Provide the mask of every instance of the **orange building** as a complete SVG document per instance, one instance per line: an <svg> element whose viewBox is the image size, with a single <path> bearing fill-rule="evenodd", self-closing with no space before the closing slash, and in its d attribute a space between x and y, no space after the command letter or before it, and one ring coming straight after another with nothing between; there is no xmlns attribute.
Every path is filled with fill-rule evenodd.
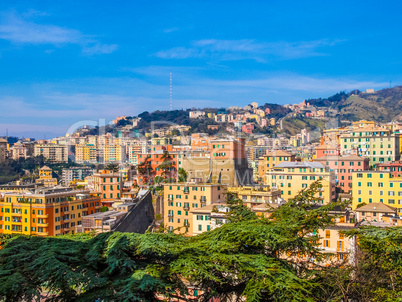
<svg viewBox="0 0 402 302"><path fill-rule="evenodd" d="M116 199L120 199L122 195L123 179L121 173L117 172L113 172L105 170L99 171L101 172L93 174L93 181L94 191L99 195L101 199L103 204L108 206Z"/></svg>
<svg viewBox="0 0 402 302"><path fill-rule="evenodd" d="M77 191L70 188L43 188L31 193L6 193L3 200L0 203L0 233L45 236L56 236L75 232L75 226L82 224L82 217L89 214L99 212L101 207L100 198L90 194L88 190L84 191Z"/></svg>
<svg viewBox="0 0 402 302"><path fill-rule="evenodd" d="M137 154L138 170L138 184L143 184L152 182L155 177L171 178L175 179L177 177L178 165L178 160L179 156L178 152L173 151L169 151L170 148L166 149L160 149L150 153L145 153Z"/></svg>

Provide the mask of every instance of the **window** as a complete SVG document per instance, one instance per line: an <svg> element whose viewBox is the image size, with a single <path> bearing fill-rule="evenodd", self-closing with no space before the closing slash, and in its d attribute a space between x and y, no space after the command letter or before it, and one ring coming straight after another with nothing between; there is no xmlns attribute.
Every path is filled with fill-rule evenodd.
<svg viewBox="0 0 402 302"><path fill-rule="evenodd" d="M198 231L202 231L202 225L199 224L198 227Z"/></svg>

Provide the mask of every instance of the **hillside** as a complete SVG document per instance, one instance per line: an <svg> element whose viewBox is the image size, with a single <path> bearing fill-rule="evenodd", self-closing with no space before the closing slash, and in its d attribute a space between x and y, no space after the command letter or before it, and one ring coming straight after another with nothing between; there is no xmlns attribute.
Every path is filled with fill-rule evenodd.
<svg viewBox="0 0 402 302"><path fill-rule="evenodd" d="M373 93L367 93L358 91L354 91L350 93L341 92L331 97L323 99L311 99L306 101L311 103L310 104L321 107L327 107L339 110L338 118L354 121L365 119L366 120L373 120L379 122L389 122L395 119L402 119L402 86L396 86L396 87L379 90Z"/></svg>

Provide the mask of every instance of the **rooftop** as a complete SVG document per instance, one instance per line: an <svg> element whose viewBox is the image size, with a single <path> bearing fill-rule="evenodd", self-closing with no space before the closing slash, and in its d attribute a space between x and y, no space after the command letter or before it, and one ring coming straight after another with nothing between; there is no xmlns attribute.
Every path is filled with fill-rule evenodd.
<svg viewBox="0 0 402 302"><path fill-rule="evenodd" d="M391 213L396 213L397 209L393 207L386 205L380 202L378 203L370 203L361 207L355 209L354 211L357 212L372 212Z"/></svg>
<svg viewBox="0 0 402 302"><path fill-rule="evenodd" d="M274 168L319 168L317 169L325 168L325 166L318 162L315 162L304 161L300 162L283 162L275 166Z"/></svg>

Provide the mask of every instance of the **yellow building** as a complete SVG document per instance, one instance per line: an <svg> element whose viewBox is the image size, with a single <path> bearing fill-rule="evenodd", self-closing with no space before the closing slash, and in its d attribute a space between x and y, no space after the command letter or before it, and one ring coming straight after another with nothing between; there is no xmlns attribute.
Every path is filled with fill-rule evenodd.
<svg viewBox="0 0 402 302"><path fill-rule="evenodd" d="M49 188L47 189L37 189L36 191L27 193L6 193L3 200L0 201L0 234L16 234L46 236L55 236L75 232L75 227L81 224L82 216L89 215L99 211L101 206L99 197L91 196L88 191L75 191L70 188Z"/></svg>
<svg viewBox="0 0 402 302"><path fill-rule="evenodd" d="M227 192L235 194L239 199L243 201L243 203L249 207L252 207L256 205L263 204L278 204L280 201L281 193L279 189L274 189L267 186L244 186L240 187L231 187L227 188Z"/></svg>
<svg viewBox="0 0 402 302"><path fill-rule="evenodd" d="M105 145L103 149L104 153L103 154L103 158L104 162L124 162L126 158L126 147L122 145L116 144L107 144L109 145Z"/></svg>
<svg viewBox="0 0 402 302"><path fill-rule="evenodd" d="M281 197L286 200L293 198L301 191L307 188L316 181L321 180L321 187L317 193L316 198L318 198L322 204L326 204L332 201L336 198L335 193L335 177L333 172L320 163L316 162L282 162L267 172L265 178L265 184L277 189L281 190Z"/></svg>
<svg viewBox="0 0 402 302"><path fill-rule="evenodd" d="M96 145L92 144L79 144L75 146L75 162L80 163L97 163L97 150Z"/></svg>
<svg viewBox="0 0 402 302"><path fill-rule="evenodd" d="M39 179L36 179L36 183L39 184L40 184L46 187L52 187L57 185L57 179L52 177L53 172L52 169L46 166L43 166L43 167L39 169Z"/></svg>
<svg viewBox="0 0 402 302"><path fill-rule="evenodd" d="M270 169L283 162L294 162L295 160L295 155L294 155L283 150L272 150L274 151L269 151L263 156L259 158L258 167L258 175L261 180L264 176L266 172L270 170Z"/></svg>
<svg viewBox="0 0 402 302"><path fill-rule="evenodd" d="M225 201L225 186L220 184L202 183L198 180L194 179L190 182L184 183L164 184L164 222L165 226L170 232L181 233L185 233L191 237L193 234L193 216L190 212L196 209L200 209L211 204Z"/></svg>
<svg viewBox="0 0 402 302"><path fill-rule="evenodd" d="M378 202L397 208L400 216L402 215L402 178L394 178L392 174L388 171L360 171L358 172L354 172L352 176L353 184L352 186L353 190L352 197L353 195L352 209L356 209L359 204L366 203L366 204L373 203L378 203Z"/></svg>
<svg viewBox="0 0 402 302"><path fill-rule="evenodd" d="M341 144L341 154L356 154L370 159L370 165L373 165L390 161L396 161L400 159L400 133L394 133L390 130L379 127L372 127L370 124L370 127L364 128L357 128L346 133L341 134L340 138Z"/></svg>

